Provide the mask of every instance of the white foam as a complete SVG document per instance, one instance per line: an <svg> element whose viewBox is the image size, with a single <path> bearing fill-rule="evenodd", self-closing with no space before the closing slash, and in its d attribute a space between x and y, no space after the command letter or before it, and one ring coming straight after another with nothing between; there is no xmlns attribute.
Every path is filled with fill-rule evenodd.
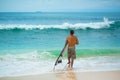
<svg viewBox="0 0 120 80"><path fill-rule="evenodd" d="M38 53L39 52L35 50L35 51L24 53L24 52L20 54L12 54L8 53L3 55L0 55L0 77L5 76L17 76L24 75L35 74L40 73L38 74L49 72L53 66L53 62L54 62L52 58L53 57L55 57L49 53L51 52L43 51L42 51Z"/></svg>
<svg viewBox="0 0 120 80"><path fill-rule="evenodd" d="M73 24L69 23L66 22L60 25L35 25L21 24L2 24L0 25L0 29L15 29L15 28L28 30L35 29L49 29L51 28L64 29L72 28L77 29L83 29L90 28L97 29L110 27L111 26L109 25L114 23L114 21L110 21L106 18L105 17L103 22L96 22L82 23L77 23Z"/></svg>
<svg viewBox="0 0 120 80"><path fill-rule="evenodd" d="M30 60L31 58L29 58L29 57L34 54L31 54L29 56L27 55L23 55L27 57L24 57L30 59L24 60L19 60L15 58L16 57L12 57L16 59L12 60L10 59L8 60L1 60L0 63L0 77L7 76L17 76L26 75L37 74L41 74L45 73L52 72L56 58L48 59L49 60L45 59L47 60L40 58L42 59L36 60ZM96 71L111 70L120 70L120 56L99 56L95 57L83 58L76 59L74 65L74 70L77 71ZM56 70L60 70L62 71L66 70L64 68L67 62L67 59L64 59L62 63L63 64L59 64L56 66ZM37 57L36 53L34 56L36 55L36 57ZM35 56L34 58L36 59Z"/></svg>
<svg viewBox="0 0 120 80"><path fill-rule="evenodd" d="M22 53L15 54L9 53L2 55L0 55L0 61L38 61L42 59L42 60L46 59L47 56L47 60L55 57L55 56L50 53L51 52L43 51L39 52L36 50L32 51L28 52L30 51L26 52L23 51Z"/></svg>

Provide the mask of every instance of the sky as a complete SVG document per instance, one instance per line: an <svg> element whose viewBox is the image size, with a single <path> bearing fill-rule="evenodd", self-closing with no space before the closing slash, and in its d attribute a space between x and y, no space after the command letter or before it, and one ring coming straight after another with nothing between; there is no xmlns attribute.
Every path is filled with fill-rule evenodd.
<svg viewBox="0 0 120 80"><path fill-rule="evenodd" d="M0 12L33 12L37 11L48 12L120 12L120 0L0 0Z"/></svg>

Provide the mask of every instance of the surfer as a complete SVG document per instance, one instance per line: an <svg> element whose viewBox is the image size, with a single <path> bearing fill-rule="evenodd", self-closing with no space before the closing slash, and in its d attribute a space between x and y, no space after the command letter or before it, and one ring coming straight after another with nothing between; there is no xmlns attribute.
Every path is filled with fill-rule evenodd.
<svg viewBox="0 0 120 80"><path fill-rule="evenodd" d="M66 44L65 44L66 46L68 42L68 60L69 68L73 68L74 59L76 59L75 46L77 44L79 44L79 42L76 36L74 36L74 30L70 30L70 34L66 39Z"/></svg>

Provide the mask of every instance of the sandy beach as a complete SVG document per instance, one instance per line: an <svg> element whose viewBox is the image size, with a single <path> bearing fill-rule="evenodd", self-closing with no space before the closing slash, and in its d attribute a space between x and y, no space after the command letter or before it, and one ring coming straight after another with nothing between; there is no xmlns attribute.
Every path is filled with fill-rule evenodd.
<svg viewBox="0 0 120 80"><path fill-rule="evenodd" d="M1 77L0 80L120 80L120 70L108 71L94 71L90 72L92 71L86 72L75 72L72 70L68 70L70 71L61 72L49 73L36 75L32 75L22 76L8 77Z"/></svg>

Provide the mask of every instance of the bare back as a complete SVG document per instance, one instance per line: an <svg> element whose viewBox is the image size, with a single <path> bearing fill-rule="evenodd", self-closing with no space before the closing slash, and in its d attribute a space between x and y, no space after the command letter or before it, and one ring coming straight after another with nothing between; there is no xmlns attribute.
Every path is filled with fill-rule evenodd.
<svg viewBox="0 0 120 80"><path fill-rule="evenodd" d="M75 44L78 44L78 40L76 36L72 35L68 36L66 40L67 40L68 44L68 47L75 47Z"/></svg>

